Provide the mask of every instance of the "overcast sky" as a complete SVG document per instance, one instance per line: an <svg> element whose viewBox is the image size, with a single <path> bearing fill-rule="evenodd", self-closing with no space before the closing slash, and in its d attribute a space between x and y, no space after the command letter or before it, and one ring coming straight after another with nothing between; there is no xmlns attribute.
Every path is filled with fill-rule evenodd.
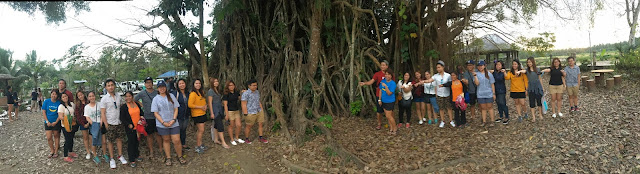
<svg viewBox="0 0 640 174"><path fill-rule="evenodd" d="M0 29L0 47L14 52L13 58L24 60L26 54L32 50L36 50L40 59L49 60L62 57L71 46L82 43L89 47L88 54L94 57L98 56L102 47L114 43L110 39L85 29L81 29L82 25L69 17L66 23L56 26L46 24L43 15L36 13L33 17L23 12L16 12L4 3L0 3L0 20L4 24ZM535 36L541 32L554 32L557 38L556 49L589 47L589 31L591 31L591 41L592 45L622 41L627 41L629 30L624 16L618 16L615 11L624 11L619 7L607 7L603 10L599 11L593 28L585 21L567 23L557 18L548 10L542 10L531 23L535 25L532 29L526 26L511 26L505 30L514 36L523 35L529 37ZM135 1L113 2L91 2L91 11L82 13L75 18L90 26L98 29L105 33L118 37L124 37L133 41L142 41L149 37L143 34L131 35L136 28L123 23L117 20L129 20L133 17L150 25L153 19L146 16L144 11L137 8L150 9L157 4L157 0L137 0ZM153 34L161 38L163 42L168 43L168 32L166 28ZM205 34L211 32L211 27L205 25ZM210 13L211 7L205 10L205 15ZM478 30L478 35L487 32ZM198 18L189 18L195 20ZM70 17L74 17L72 13Z"/></svg>

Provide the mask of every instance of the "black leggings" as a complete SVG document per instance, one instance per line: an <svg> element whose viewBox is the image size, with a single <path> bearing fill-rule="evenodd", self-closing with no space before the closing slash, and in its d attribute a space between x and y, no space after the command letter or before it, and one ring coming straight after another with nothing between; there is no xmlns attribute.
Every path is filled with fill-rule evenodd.
<svg viewBox="0 0 640 174"><path fill-rule="evenodd" d="M73 148L74 142L73 137L74 139L75 134L78 130L79 126L77 124L76 126L72 126L71 131L72 132L67 132L65 128L62 128L61 132L62 131L64 135L65 141L63 153L64 158L65 157L67 157L69 152L73 152Z"/></svg>
<svg viewBox="0 0 640 174"><path fill-rule="evenodd" d="M139 150L139 143L136 132L133 129L125 128L125 130L127 138L127 149L129 160L129 162L135 162L135 161L139 156L140 151Z"/></svg>
<svg viewBox="0 0 640 174"><path fill-rule="evenodd" d="M466 124L467 120L466 119L466 113L467 112L463 111L456 106L455 107L455 103L452 103L454 110L454 119L457 126L458 124L458 126Z"/></svg>
<svg viewBox="0 0 640 174"><path fill-rule="evenodd" d="M529 102L530 108L535 108L537 104L537 106L542 106L542 100L541 102L542 96L541 94L535 94L531 92L529 92Z"/></svg>
<svg viewBox="0 0 640 174"><path fill-rule="evenodd" d="M402 99L399 103L399 122L397 123L404 123L403 119L403 115L407 114L406 115L406 123L410 123L411 113L411 100L407 100L409 101Z"/></svg>

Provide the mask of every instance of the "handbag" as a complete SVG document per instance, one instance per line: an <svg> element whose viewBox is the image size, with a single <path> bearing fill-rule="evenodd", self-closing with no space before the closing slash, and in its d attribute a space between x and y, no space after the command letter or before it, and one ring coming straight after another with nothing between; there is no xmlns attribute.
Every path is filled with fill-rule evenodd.
<svg viewBox="0 0 640 174"><path fill-rule="evenodd" d="M468 92L464 92L464 102L466 103L470 103L470 97Z"/></svg>

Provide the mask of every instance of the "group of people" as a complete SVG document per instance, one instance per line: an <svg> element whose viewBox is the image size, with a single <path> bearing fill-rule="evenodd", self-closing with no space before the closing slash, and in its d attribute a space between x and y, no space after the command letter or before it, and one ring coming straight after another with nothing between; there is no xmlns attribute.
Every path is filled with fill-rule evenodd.
<svg viewBox="0 0 640 174"><path fill-rule="evenodd" d="M568 57L566 61L569 66L563 67L560 59L554 58L549 68L541 70L537 66L534 57L528 57L524 69L519 60L511 61L511 70L505 70L506 64L501 61L495 61L493 70L487 69L487 63L482 60L476 62L472 60L466 61L466 67L458 66L453 71L446 71L444 61L438 61L436 65L436 73L432 75L429 71L423 73L417 70L411 78L411 72L403 72L403 78L395 82L396 78L387 61L380 62L380 70L374 74L371 80L359 83L360 86L369 85L374 85L376 98L377 124L376 129L381 129L383 115L387 118L389 125L389 134L395 135L399 127L410 127L413 104L417 115L419 124L439 124L440 129L446 126L446 116L447 114L450 126L464 128L467 124L466 112L469 111L470 118L475 119L477 106L480 111L482 120L481 126L494 126L493 122L505 124L510 122L509 109L507 105L506 95L508 91L515 104L519 122L531 115L533 123L538 119L543 119L542 100L545 93L541 80L541 75L548 72L550 76L548 93L551 100L552 117L563 116L562 110L562 99L565 89L569 96L570 112L579 111L578 104L578 97L580 82L580 69L575 63L575 57ZM394 108L397 101L399 109L398 125L394 116ZM494 101L496 103L499 116L496 120L493 106ZM527 115L525 101L528 96L530 110ZM506 81L510 81L510 89L507 90Z"/></svg>
<svg viewBox="0 0 640 174"><path fill-rule="evenodd" d="M50 98L45 100L41 106L47 142L49 146L48 158L57 158L61 131L65 138L63 153L63 161L72 162L79 156L73 150L75 133L79 130L83 133L82 139L87 153L85 159L92 159L97 165L103 160L109 163L111 169L116 168L116 159L123 165L128 164L132 167L137 167L136 163L143 160L140 154L139 145L140 138L146 138L149 159L154 158L154 141L159 152L164 151L164 164L170 166L174 162L170 151L172 143L180 165L187 162L182 150L191 150L186 144L187 127L191 118L197 128L196 136L195 152L203 153L207 148L202 141L205 124L209 119L213 120L211 131L212 138L215 144L219 144L224 148L230 148L224 137L225 122L229 126L228 132L231 144L235 145L244 143L251 144L250 135L252 126L258 122L258 141L265 143L269 142L263 135L263 124L265 120L256 80L248 80L247 85L247 90L240 91L232 80L226 82L225 86L221 90L219 80L213 77L209 81L211 87L205 95L204 88L204 82L199 79L194 79L188 90L186 79L179 79L174 87L163 81L158 81L155 90L153 79L148 77L144 80L145 88L136 95L130 91L125 91L123 96L118 95L115 88L116 84L113 79L107 79L104 83L106 93L101 97L94 92L77 91L75 95L70 91L66 89L66 80L60 79L58 83L58 89L51 90ZM127 142L128 159L124 157L122 152L123 140ZM245 123L244 139L239 138L243 119ZM114 142L118 156L114 155ZM103 149L103 142L107 145Z"/></svg>

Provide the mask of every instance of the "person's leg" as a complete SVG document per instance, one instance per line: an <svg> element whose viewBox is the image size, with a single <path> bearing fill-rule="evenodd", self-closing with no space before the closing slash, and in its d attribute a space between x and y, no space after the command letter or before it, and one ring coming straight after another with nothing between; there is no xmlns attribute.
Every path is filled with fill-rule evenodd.
<svg viewBox="0 0 640 174"><path fill-rule="evenodd" d="M53 137L53 131L51 130L45 130L45 134L47 139L47 143L50 149L51 153L51 154L55 154L54 142Z"/></svg>
<svg viewBox="0 0 640 174"><path fill-rule="evenodd" d="M400 102L399 107L399 113L398 124L403 124L403 117L405 112L405 108L402 104L402 102Z"/></svg>
<svg viewBox="0 0 640 174"><path fill-rule="evenodd" d="M106 138L106 136L104 136L104 133L101 138L103 143L101 146L98 147L103 150L102 151L103 156L107 156L107 150L104 145L104 143L107 143Z"/></svg>
<svg viewBox="0 0 640 174"><path fill-rule="evenodd" d="M450 107L449 106L447 110L448 112L449 119L452 123L453 122L453 118L454 120L453 115L453 110L451 106Z"/></svg>
<svg viewBox="0 0 640 174"><path fill-rule="evenodd" d="M129 129L125 129L127 138L127 152L129 161L133 163L136 159L137 157L135 153L138 148L137 145L137 136L135 132L135 131Z"/></svg>
<svg viewBox="0 0 640 174"><path fill-rule="evenodd" d="M154 151L153 145L154 139L154 134L148 134L146 137L147 148L149 149L149 153L148 156L149 158L153 157ZM150 124L155 124L155 122L153 123L147 123ZM162 145L161 143L160 145Z"/></svg>
<svg viewBox="0 0 640 174"><path fill-rule="evenodd" d="M197 134L196 138L197 144L196 143L197 147L203 146L202 145L202 138L204 131L204 123L196 123L197 129Z"/></svg>
<svg viewBox="0 0 640 174"><path fill-rule="evenodd" d="M248 140L250 135L250 131L253 125L251 124L246 124L245 127L244 136L245 134L245 139L246 139Z"/></svg>
<svg viewBox="0 0 640 174"><path fill-rule="evenodd" d="M234 139L234 133L236 125L236 119L232 120L230 120L230 125L229 123L227 131L230 139L230 141L234 141L237 139Z"/></svg>
<svg viewBox="0 0 640 174"><path fill-rule="evenodd" d="M82 130L83 142L85 148L87 153L91 152L90 143L91 145L91 139L89 134L89 130Z"/></svg>
<svg viewBox="0 0 640 174"><path fill-rule="evenodd" d="M563 97L563 93L561 92L562 93L557 93L556 99L557 101L557 110L559 114L562 112Z"/></svg>
<svg viewBox="0 0 640 174"><path fill-rule="evenodd" d="M461 124L461 120L460 116L461 117L460 113L461 113L460 109L458 107L454 107L454 121L456 124L456 125L460 126Z"/></svg>
<svg viewBox="0 0 640 174"><path fill-rule="evenodd" d="M495 120L495 113L492 106L492 103L489 103L485 104L485 110L488 110L489 116L491 120Z"/></svg>
<svg viewBox="0 0 640 174"><path fill-rule="evenodd" d="M539 118L542 119L543 119L542 115L543 111L542 102L542 95L540 94L541 95L536 95L535 100L536 100L536 104L539 112Z"/></svg>
<svg viewBox="0 0 640 174"><path fill-rule="evenodd" d="M182 118L183 119L178 119L180 131L180 136L181 146L184 147L186 146L186 134L188 122L187 123L186 119Z"/></svg>
<svg viewBox="0 0 640 174"><path fill-rule="evenodd" d="M486 114L487 110L485 109L484 104L479 104L480 106L481 115L482 119L482 123L485 124L486 124Z"/></svg>
<svg viewBox="0 0 640 174"><path fill-rule="evenodd" d="M390 131L393 132L397 131L397 125L395 124L395 120L393 115L393 111L391 110L392 111L388 110L383 111L385 112L386 117L388 120L390 126L388 127L390 127Z"/></svg>
<svg viewBox="0 0 640 174"><path fill-rule="evenodd" d="M9 119L9 121L13 121L12 110L13 112L13 104L9 104L7 105L8 107L7 112Z"/></svg>
<svg viewBox="0 0 640 174"><path fill-rule="evenodd" d="M236 118L235 121L235 128L234 126L235 132L235 139L233 140L237 140L240 139L239 136L241 129L242 125L241 120L241 118ZM229 131L234 131L231 129L229 129ZM233 122L230 124L234 124ZM232 138L231 136L230 138Z"/></svg>
<svg viewBox="0 0 640 174"><path fill-rule="evenodd" d="M164 148L164 144L163 146L164 140L165 139L161 137L163 136L159 135L161 134L155 133L153 137L155 137L156 143L158 147L158 152L162 151Z"/></svg>
<svg viewBox="0 0 640 174"><path fill-rule="evenodd" d="M472 119L474 119L476 114L476 106L478 105L477 102L477 94L473 94L469 93L470 101L470 103L468 109L470 110L471 118Z"/></svg>
<svg viewBox="0 0 640 174"><path fill-rule="evenodd" d="M461 110L460 112L461 116L460 115L461 121L460 125L466 125L467 121L466 116L466 112Z"/></svg>
<svg viewBox="0 0 640 174"><path fill-rule="evenodd" d="M558 105L559 101L557 100L559 95L558 93L553 93L555 94L551 94L552 100L551 104L552 106L552 110L554 114L558 113L559 111Z"/></svg>
<svg viewBox="0 0 640 174"><path fill-rule="evenodd" d="M60 143L60 130L55 130L53 131L54 145L54 153L57 154L58 149L59 151Z"/></svg>
<svg viewBox="0 0 640 174"><path fill-rule="evenodd" d="M68 157L69 150L71 149L71 145L73 142L73 135L71 135L71 132L69 132L62 130L64 131L62 131L64 135L65 141L63 148L63 157Z"/></svg>
<svg viewBox="0 0 640 174"><path fill-rule="evenodd" d="M406 122L404 123L409 124L411 123L411 116L412 114L411 109L412 111L411 107L412 107L410 103L409 105L406 109Z"/></svg>
<svg viewBox="0 0 640 174"><path fill-rule="evenodd" d="M424 102L415 102L416 104L415 103L416 109L416 111L415 111L418 116L419 120L422 121L423 121L424 115Z"/></svg>
<svg viewBox="0 0 640 174"><path fill-rule="evenodd" d="M15 106L15 118L13 119L17 120L18 118L19 113L19 109L20 107L19 106Z"/></svg>
<svg viewBox="0 0 640 174"><path fill-rule="evenodd" d="M428 119L430 122L433 118L433 109L431 104L426 104L426 110L425 110L427 114Z"/></svg>
<svg viewBox="0 0 640 174"><path fill-rule="evenodd" d="M181 147L179 134L172 134L174 135L170 135L171 142L173 143L175 152L176 153L178 157L183 157L182 149ZM164 149L169 149L167 148L166 148Z"/></svg>
<svg viewBox="0 0 640 174"><path fill-rule="evenodd" d="M122 145L122 140L123 139L119 138L117 140L116 138L116 143L118 154L119 156L123 156L122 148L123 144Z"/></svg>
<svg viewBox="0 0 640 174"><path fill-rule="evenodd" d="M166 160L171 158L170 153L171 136L169 135L163 135L161 136L163 141L163 143L162 144L165 155Z"/></svg>

